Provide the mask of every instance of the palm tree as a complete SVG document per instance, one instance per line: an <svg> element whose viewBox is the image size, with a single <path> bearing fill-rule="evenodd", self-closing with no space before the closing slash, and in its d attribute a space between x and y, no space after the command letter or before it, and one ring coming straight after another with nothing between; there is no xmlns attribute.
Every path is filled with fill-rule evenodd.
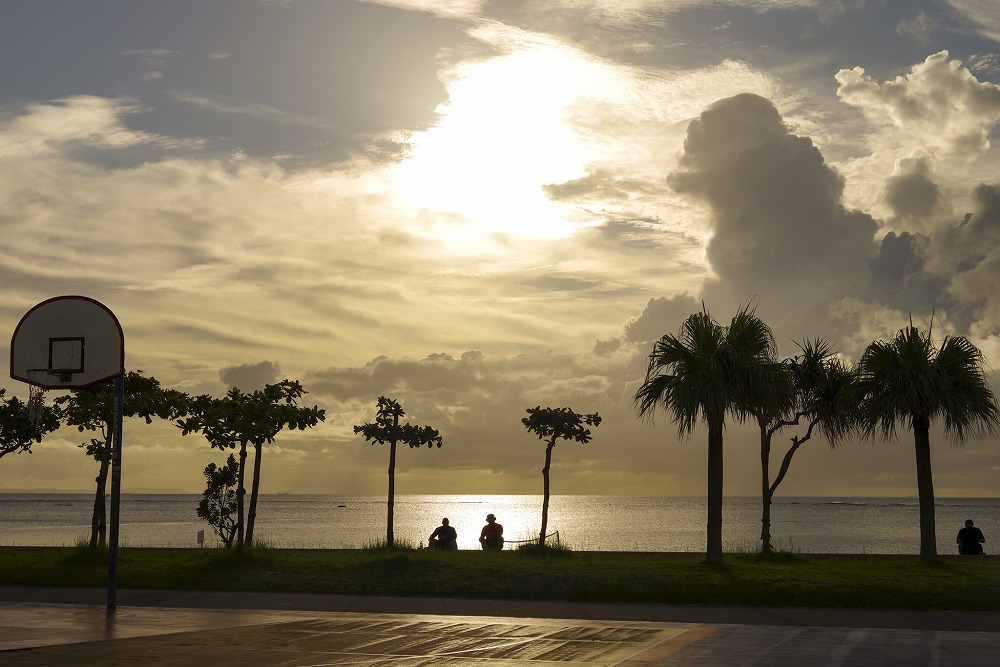
<svg viewBox="0 0 1000 667"><path fill-rule="evenodd" d="M894 438L897 424L905 424L913 431L916 462L920 524L920 555L922 562L937 560L933 483L931 467L929 428L932 421L943 418L945 432L961 444L969 437L992 434L1000 423L1000 411L983 370L981 351L964 337L946 337L938 350L933 347L929 332L925 335L911 325L900 330L890 342L874 341L863 353L857 365L858 377L857 383L862 433L867 437L877 434L886 439Z"/></svg>
<svg viewBox="0 0 1000 667"><path fill-rule="evenodd" d="M649 356L646 378L633 399L640 417L651 419L657 408L663 409L677 425L680 437L688 437L701 418L708 427L708 504L706 557L709 562L722 563L723 436L726 415L731 414L741 421L748 417L750 405L775 405L778 401L773 384L773 366L777 347L771 330L747 304L733 318L728 328L721 326L706 310L692 315L684 322L678 335L666 335L656 342Z"/></svg>

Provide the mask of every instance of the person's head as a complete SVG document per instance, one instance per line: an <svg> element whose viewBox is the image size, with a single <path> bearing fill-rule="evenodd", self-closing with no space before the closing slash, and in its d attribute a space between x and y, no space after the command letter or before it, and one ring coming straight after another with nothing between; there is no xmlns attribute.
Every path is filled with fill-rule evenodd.
<svg viewBox="0 0 1000 667"><path fill-rule="evenodd" d="M494 523L496 520L495 516L491 513L486 516L486 521L489 523Z"/></svg>
<svg viewBox="0 0 1000 667"><path fill-rule="evenodd" d="M442 521L442 525L446 525L445 526L449 525L449 519L447 518L443 518Z"/></svg>
<svg viewBox="0 0 1000 667"><path fill-rule="evenodd" d="M965 521L965 526L968 527L973 527L974 525L974 521L970 519Z"/></svg>

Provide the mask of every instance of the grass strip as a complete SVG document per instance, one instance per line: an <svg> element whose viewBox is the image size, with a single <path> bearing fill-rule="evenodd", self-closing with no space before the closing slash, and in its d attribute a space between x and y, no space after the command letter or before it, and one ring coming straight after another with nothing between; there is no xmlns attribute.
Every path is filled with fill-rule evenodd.
<svg viewBox="0 0 1000 667"><path fill-rule="evenodd" d="M461 598L784 606L823 608L1000 611L1000 560L989 558L949 559L928 565L912 558L860 557L845 559L812 559L804 555L729 554L725 565L708 565L700 554L613 553L559 551L445 552L406 549L300 550L257 548L241 553L234 550L124 548L119 552L118 588L177 590L234 591ZM0 584L66 587L106 587L107 552L77 548L1 547L0 552Z"/></svg>

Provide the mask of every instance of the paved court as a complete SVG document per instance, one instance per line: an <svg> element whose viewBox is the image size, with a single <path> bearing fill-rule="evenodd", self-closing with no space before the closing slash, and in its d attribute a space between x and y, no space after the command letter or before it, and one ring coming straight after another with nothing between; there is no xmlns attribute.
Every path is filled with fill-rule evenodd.
<svg viewBox="0 0 1000 667"><path fill-rule="evenodd" d="M970 630L888 627L867 628L829 625L838 618L815 616L823 625L780 624L772 621L783 610L743 609L747 621L759 613L762 622L704 622L487 616L476 614L400 613L274 609L204 608L205 603L231 607L239 595L149 593L153 600L198 601L197 605L182 607L122 605L111 615L99 604L29 601L0 602L0 665L233 665L292 666L349 665L396 667L478 665L592 666L725 665L996 665L1000 654L1000 633L996 615L955 615L931 613L924 617L901 615L901 625L938 625L946 628L965 621L984 629ZM287 606L300 598L302 607L330 605L329 596L253 596L255 603ZM0 598L51 597L61 599L81 593L0 588ZM336 598L338 606L373 604L400 599ZM629 616L620 606L597 607L611 616ZM652 616L663 606L643 604L638 611ZM695 613L717 610L721 619L725 608L694 607L688 609ZM553 614L564 614L564 603L550 603ZM846 621L852 611L838 610ZM568 606L589 613L590 607ZM433 608L435 601L421 601ZM490 602L462 601L482 605Z"/></svg>

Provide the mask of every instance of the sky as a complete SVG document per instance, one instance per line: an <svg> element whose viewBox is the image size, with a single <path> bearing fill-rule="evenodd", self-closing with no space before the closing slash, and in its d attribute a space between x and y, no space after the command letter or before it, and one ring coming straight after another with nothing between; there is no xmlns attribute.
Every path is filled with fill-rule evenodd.
<svg viewBox="0 0 1000 667"><path fill-rule="evenodd" d="M984 352L994 383L1000 359L1000 8L993 0L187 0L173 2L16 0L0 9L0 354L8 364L10 334L31 306L56 295L84 295L114 312L125 333L126 365L185 393L221 395L232 385L247 391L287 378L303 383L306 403L326 409L326 422L308 431L283 432L263 453L262 492L385 493L388 448L366 443L351 427L372 420L380 394L400 400L411 423L439 428L444 447L398 452L396 494L541 494L544 447L519 421L534 406L564 407L604 418L589 444L559 443L553 452L552 494L702 495L706 485L705 429L682 438L666 415L642 422L632 404L653 342L705 307L723 324L746 302L774 329L781 356L792 356L803 339L826 337L847 362L912 321L935 337L965 335ZM778 495L914 496L916 487L912 438L904 429L896 441L809 442L800 449ZM202 492L204 466L225 456L168 423L125 420L122 492ZM0 459L0 490L89 491L97 468L77 446L90 436L65 427L26 453ZM956 445L934 428L932 451L937 496L996 496L1000 454L995 437ZM726 495L755 496L760 489L758 431L730 421L725 438ZM27 399L28 387L0 372L0 388ZM776 438L775 468L794 429Z"/></svg>

